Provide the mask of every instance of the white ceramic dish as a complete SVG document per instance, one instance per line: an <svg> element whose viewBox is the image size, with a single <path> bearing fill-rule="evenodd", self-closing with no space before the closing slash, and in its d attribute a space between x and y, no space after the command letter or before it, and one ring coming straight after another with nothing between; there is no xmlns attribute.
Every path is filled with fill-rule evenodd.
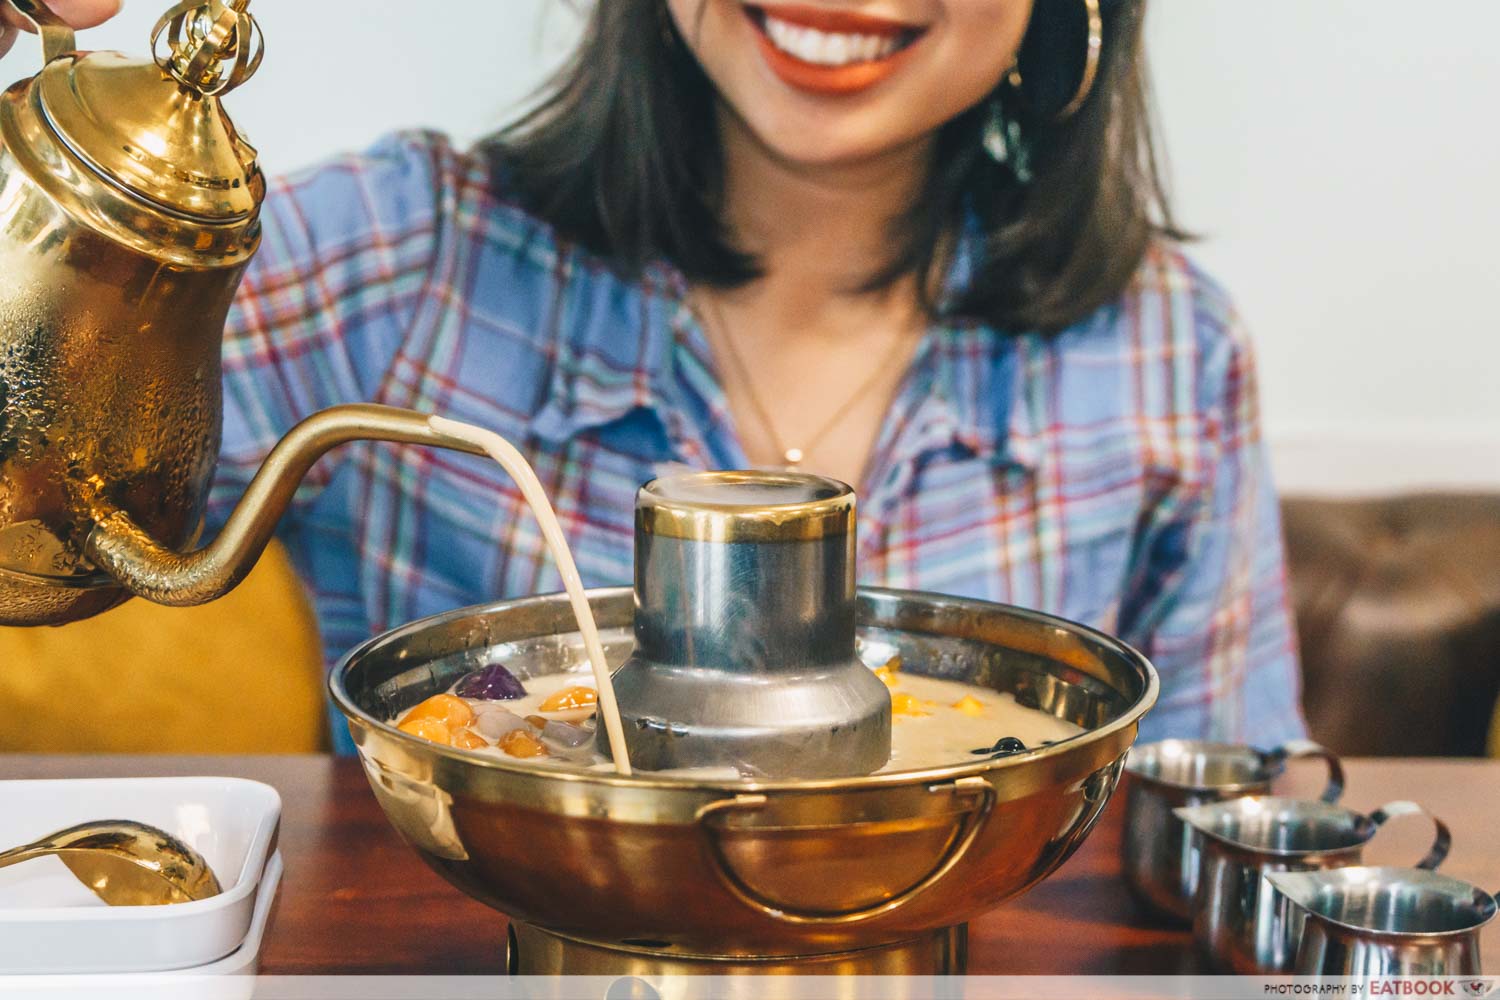
<svg viewBox="0 0 1500 1000"><path fill-rule="evenodd" d="M257 887L276 841L282 803L270 786L241 779L206 777L35 781L0 781L0 846L16 846L79 823L107 819L130 819L162 828L201 852L219 879L223 893L210 899L167 906L110 908L91 893L57 860L49 857L0 870L0 975L26 974L151 972L199 967L223 959L241 947L252 925Z"/></svg>
<svg viewBox="0 0 1500 1000"><path fill-rule="evenodd" d="M254 976L259 972L260 954L276 895L284 873L284 866L280 853L276 851L267 862L258 885L250 928L241 946L226 958L197 968L179 970L165 975L177 977L207 977Z"/></svg>
<svg viewBox="0 0 1500 1000"><path fill-rule="evenodd" d="M250 928L240 948L226 958L201 967L160 973L146 973L45 976L0 976L0 997L12 996L53 1000L97 1000L102 997L118 1000L249 1000L255 992L254 976L259 972L261 950L284 869L280 853L275 853L266 864L257 889Z"/></svg>

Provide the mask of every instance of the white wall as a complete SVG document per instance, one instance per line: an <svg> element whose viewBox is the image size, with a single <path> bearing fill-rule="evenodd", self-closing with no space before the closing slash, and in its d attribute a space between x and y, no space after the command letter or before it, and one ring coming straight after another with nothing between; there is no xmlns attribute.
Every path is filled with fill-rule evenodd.
<svg viewBox="0 0 1500 1000"><path fill-rule="evenodd" d="M1260 344L1267 418L1282 486L1288 490L1363 491L1434 485L1500 485L1500 145L1493 103L1500 94L1500 2L1453 0L1431 5L1389 0L1152 0L1150 41L1181 217L1206 238L1194 252L1235 292ZM426 124L471 139L500 123L559 60L578 25L577 0L453 0L437 6L381 0L253 0L269 40L265 68L229 105L272 171L295 168L334 151L359 148L391 128ZM143 52L150 25L168 0L130 0L120 21L85 35L86 46ZM34 71L34 58L11 56L0 68L0 79Z"/></svg>
<svg viewBox="0 0 1500 1000"><path fill-rule="evenodd" d="M1206 236L1196 253L1236 294L1260 345L1266 411L1284 489L1365 490L1432 485L1500 486L1500 139L1495 102L1500 96L1500 3L1484 0L1415 4L1398 0L1154 0L1149 39L1180 211L1188 225Z"/></svg>
<svg viewBox="0 0 1500 1000"><path fill-rule="evenodd" d="M336 152L363 149L384 132L410 127L433 127L470 141L502 124L564 57L580 23L580 0L449 0L414 3L391 0L252 0L250 8L266 35L266 57L259 74L225 101L234 119L260 151L263 165L272 173L296 169ZM102 27L80 34L80 48L115 49L144 57L153 24L174 0L126 0L122 16ZM33 39L23 39L0 65L0 79L8 81L36 71Z"/></svg>

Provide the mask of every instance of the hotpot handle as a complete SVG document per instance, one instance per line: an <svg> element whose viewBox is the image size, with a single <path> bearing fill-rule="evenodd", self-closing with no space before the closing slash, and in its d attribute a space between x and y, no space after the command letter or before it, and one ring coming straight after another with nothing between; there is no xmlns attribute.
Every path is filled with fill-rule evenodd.
<svg viewBox="0 0 1500 1000"><path fill-rule="evenodd" d="M36 29L41 41L45 63L49 63L63 55L76 50L76 38L73 28L49 8L43 0L0 0L0 7L9 8Z"/></svg>
<svg viewBox="0 0 1500 1000"><path fill-rule="evenodd" d="M951 782L929 786L928 791L933 794L948 793L969 803L962 813L962 826L935 867L918 882L890 898L874 905L853 910L830 912L792 910L767 900L758 894L739 877L723 852L716 819L729 813L751 811L765 807L769 800L765 795L747 794L709 803L698 810L695 817L705 853L725 887L743 904L777 921L793 924L851 924L875 918L904 906L934 886L953 870L973 845L996 801L993 785L981 777L965 777Z"/></svg>

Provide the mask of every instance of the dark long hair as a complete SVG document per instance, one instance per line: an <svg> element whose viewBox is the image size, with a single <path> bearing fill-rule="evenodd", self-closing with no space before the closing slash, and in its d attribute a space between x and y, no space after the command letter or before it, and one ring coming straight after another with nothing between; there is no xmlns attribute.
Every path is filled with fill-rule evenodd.
<svg viewBox="0 0 1500 1000"><path fill-rule="evenodd" d="M914 273L926 295L936 287L950 237L962 227L977 228L979 252L965 287L925 302L931 312L985 321L1005 331L1059 330L1119 297L1155 236L1177 236L1153 149L1149 93L1140 42L1145 0L1102 0L1104 40L1096 83L1082 107L1063 122L1055 118L1082 81L1087 33L1084 0L1038 0L1019 56L1023 85L1018 96L1003 84L998 96L1018 120L1031 149L1033 180L1026 185L985 153L981 142L989 101L943 125L926 191L898 223L889 267L869 280L872 290ZM760 275L758 261L735 246L719 211L723 163L715 126L715 89L665 15L664 0L595 0L584 38L566 66L544 89L531 111L486 143L498 186L573 241L629 276L658 259L668 261L695 283L734 287Z"/></svg>

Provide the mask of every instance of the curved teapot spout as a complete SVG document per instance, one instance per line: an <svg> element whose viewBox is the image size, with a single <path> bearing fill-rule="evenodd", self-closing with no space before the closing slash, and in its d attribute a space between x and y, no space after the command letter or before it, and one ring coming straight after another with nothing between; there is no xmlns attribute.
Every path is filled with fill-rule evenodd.
<svg viewBox="0 0 1500 1000"><path fill-rule="evenodd" d="M219 535L209 546L186 554L156 542L126 512L97 499L91 504L95 524L86 541L86 552L91 561L135 595L169 606L195 606L216 600L242 582L260 556L304 477L320 457L341 444L365 440L424 445L484 455L484 447L436 429L428 416L414 411L370 404L336 406L313 415L292 429L273 449Z"/></svg>

